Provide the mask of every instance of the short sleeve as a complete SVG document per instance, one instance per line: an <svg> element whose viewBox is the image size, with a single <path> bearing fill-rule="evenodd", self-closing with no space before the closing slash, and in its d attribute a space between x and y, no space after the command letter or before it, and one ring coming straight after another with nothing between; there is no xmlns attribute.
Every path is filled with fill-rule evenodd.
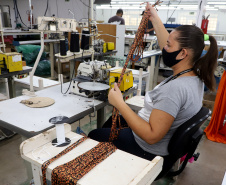
<svg viewBox="0 0 226 185"><path fill-rule="evenodd" d="M157 101L153 104L153 108L156 109L161 110L171 115L172 115L175 119L177 115L180 110L180 106L177 104L171 99L167 97L166 97L162 98L163 99Z"/></svg>
<svg viewBox="0 0 226 185"><path fill-rule="evenodd" d="M125 25L125 22L123 18L122 19L121 24L124 25Z"/></svg>

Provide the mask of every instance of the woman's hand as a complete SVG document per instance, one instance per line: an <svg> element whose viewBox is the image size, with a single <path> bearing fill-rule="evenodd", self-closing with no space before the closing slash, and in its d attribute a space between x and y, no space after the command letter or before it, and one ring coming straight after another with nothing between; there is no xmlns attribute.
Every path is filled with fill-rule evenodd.
<svg viewBox="0 0 226 185"><path fill-rule="evenodd" d="M110 104L117 108L120 104L124 102L122 94L119 88L118 87L117 83L114 83L114 88L112 88L109 92L108 96L108 100Z"/></svg>
<svg viewBox="0 0 226 185"><path fill-rule="evenodd" d="M158 17L157 11L156 10L153 6L148 3L150 2L147 2L146 7L147 14L150 16L149 19L150 21L154 21L155 18Z"/></svg>

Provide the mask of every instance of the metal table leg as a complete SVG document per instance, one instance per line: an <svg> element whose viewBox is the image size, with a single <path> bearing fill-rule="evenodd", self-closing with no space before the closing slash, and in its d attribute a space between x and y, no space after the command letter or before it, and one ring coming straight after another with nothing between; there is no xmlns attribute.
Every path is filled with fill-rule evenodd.
<svg viewBox="0 0 226 185"><path fill-rule="evenodd" d="M50 55L51 69L51 79L55 79L54 70L54 60L55 62L54 57L53 44L54 43L49 43L50 45Z"/></svg>
<svg viewBox="0 0 226 185"><path fill-rule="evenodd" d="M8 81L9 93L9 97L12 98L16 97L15 89L14 84L14 80L12 76L10 76L9 78L8 76Z"/></svg>

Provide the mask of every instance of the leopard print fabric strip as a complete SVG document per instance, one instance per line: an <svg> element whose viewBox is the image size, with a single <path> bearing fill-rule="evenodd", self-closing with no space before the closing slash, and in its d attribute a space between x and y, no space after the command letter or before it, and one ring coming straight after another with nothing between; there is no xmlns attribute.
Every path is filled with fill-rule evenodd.
<svg viewBox="0 0 226 185"><path fill-rule="evenodd" d="M52 185L67 184L76 184L79 179L80 179L97 165L109 156L117 149L112 143L106 142L101 142L96 146L82 155L67 163L57 167L53 169L51 176L51 181Z"/></svg>
<svg viewBox="0 0 226 185"><path fill-rule="evenodd" d="M130 51L128 55L120 76L120 78L118 82L118 87L120 87L121 83L129 61L131 61L135 62L140 58L142 54L144 49L143 40L144 33L148 23L149 16L148 16L146 11L145 11L139 26L138 29L137 33L136 33L134 41L131 47ZM112 124L111 131L109 139L110 143L111 142L117 138L119 134L119 132L122 128L121 126L120 119L119 122L119 129L116 128L116 124L117 118L119 119L119 111L114 107L113 109L112 116ZM135 53L135 58L133 58L133 57Z"/></svg>
<svg viewBox="0 0 226 185"><path fill-rule="evenodd" d="M49 165L50 164L54 161L59 158L63 155L67 153L76 147L81 143L87 139L87 137L84 137L80 139L71 145L69 146L64 150L54 157L47 161L42 164L42 168L40 169L42 169L43 185L47 185L46 180L46 172Z"/></svg>

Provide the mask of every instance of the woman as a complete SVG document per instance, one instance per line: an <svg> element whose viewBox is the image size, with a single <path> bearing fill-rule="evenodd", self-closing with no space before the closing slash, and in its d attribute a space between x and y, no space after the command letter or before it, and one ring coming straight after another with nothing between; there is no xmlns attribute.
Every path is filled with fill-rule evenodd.
<svg viewBox="0 0 226 185"><path fill-rule="evenodd" d="M120 131L118 139L113 142L118 148L125 151L146 159L151 160L157 155L164 156L168 155L167 147L170 139L175 131L178 127L196 114L202 106L202 100L204 89L204 82L210 90L215 90L214 70L216 65L218 52L216 42L214 38L210 35L210 47L206 55L201 58L200 57L204 47L204 34L198 27L189 25L180 26L169 34L159 18L155 9L147 3L146 10L150 16L150 20L153 24L162 53L164 63L173 69L173 75L162 82L153 90L146 93L145 97L144 108L139 111L138 115L133 112L123 100L122 95L116 84L113 89L110 90L108 97L109 103L116 107L119 111L129 127ZM108 141L110 132L110 128L102 128L90 132L89 137L99 141ZM106 123L104 127L111 127L106 125L109 123Z"/></svg>

